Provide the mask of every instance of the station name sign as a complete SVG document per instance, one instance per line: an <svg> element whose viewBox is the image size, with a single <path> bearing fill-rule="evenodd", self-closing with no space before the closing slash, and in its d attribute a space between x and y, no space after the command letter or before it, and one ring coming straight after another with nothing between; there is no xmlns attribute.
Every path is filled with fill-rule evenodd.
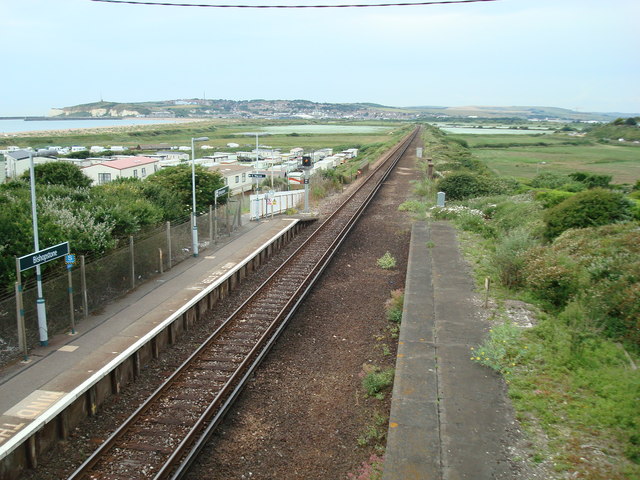
<svg viewBox="0 0 640 480"><path fill-rule="evenodd" d="M24 271L37 266L66 255L69 253L69 242L65 242L18 258L20 271Z"/></svg>

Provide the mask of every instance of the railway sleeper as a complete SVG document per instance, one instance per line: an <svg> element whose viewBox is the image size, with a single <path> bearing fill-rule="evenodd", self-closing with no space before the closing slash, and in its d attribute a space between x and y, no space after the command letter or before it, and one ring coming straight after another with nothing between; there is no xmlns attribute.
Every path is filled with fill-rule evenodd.
<svg viewBox="0 0 640 480"><path fill-rule="evenodd" d="M153 445L151 444L132 442L127 442L120 447L129 450L134 450L140 452L154 452L161 453L167 455L173 454L173 448L169 447L163 447L156 444Z"/></svg>

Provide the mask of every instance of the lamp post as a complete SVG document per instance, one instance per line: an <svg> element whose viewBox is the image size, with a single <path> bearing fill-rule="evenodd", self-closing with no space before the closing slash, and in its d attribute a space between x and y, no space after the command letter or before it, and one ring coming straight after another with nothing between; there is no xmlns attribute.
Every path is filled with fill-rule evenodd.
<svg viewBox="0 0 640 480"><path fill-rule="evenodd" d="M198 242L197 218L196 203L195 176L195 148L194 146L195 142L206 141L210 139L207 137L198 137L196 138L191 138L192 166L192 238L193 256L197 257L199 253Z"/></svg>
<svg viewBox="0 0 640 480"><path fill-rule="evenodd" d="M36 265L37 294L38 296L36 301L40 343L42 347L48 345L48 329L47 324L45 300L43 295L41 269L40 265ZM31 151L29 152L30 180L30 185L32 212L33 235L35 252L39 252L39 239L35 189L35 179L33 155Z"/></svg>

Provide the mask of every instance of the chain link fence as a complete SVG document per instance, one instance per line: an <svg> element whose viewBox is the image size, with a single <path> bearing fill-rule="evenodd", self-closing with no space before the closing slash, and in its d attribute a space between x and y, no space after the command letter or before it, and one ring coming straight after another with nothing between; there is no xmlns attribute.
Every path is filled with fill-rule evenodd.
<svg viewBox="0 0 640 480"><path fill-rule="evenodd" d="M107 304L193 255L192 221L180 223L170 223L129 239L129 244L106 255L86 262L84 257L78 257L78 261L71 271L47 278L42 284L43 296L46 300L47 328L50 337L73 329L71 310L73 304L73 318L76 324L91 313L97 313ZM15 295L8 295L0 299L0 365L4 365L19 358L40 342L36 302L38 296L34 281L21 292L24 317L25 344L20 341L20 334L17 286ZM212 247L219 237L230 234L241 226L242 201L230 199L227 204L197 217L196 222L198 229L198 249L202 251ZM69 275L71 279L72 290L70 286Z"/></svg>

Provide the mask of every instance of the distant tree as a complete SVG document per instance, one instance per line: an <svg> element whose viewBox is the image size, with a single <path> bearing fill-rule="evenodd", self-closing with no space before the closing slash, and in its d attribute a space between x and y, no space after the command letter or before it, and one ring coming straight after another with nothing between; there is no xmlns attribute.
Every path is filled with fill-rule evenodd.
<svg viewBox="0 0 640 480"><path fill-rule="evenodd" d="M190 165L184 164L173 167L164 168L149 176L145 181L153 184L157 184L175 192L180 201L184 213L190 212L192 207L192 173ZM222 175L216 171L211 171L197 164L195 170L196 210L200 213L205 212L209 205L214 204L214 191L224 186L224 180ZM220 205L226 201L226 197L222 197L217 200Z"/></svg>
<svg viewBox="0 0 640 480"><path fill-rule="evenodd" d="M624 122L625 125L630 126L636 126L638 122L637 121L635 118L631 117L628 117Z"/></svg>
<svg viewBox="0 0 640 480"><path fill-rule="evenodd" d="M34 166L35 182L42 185L61 185L73 188L85 188L91 186L91 179L82 173L81 169L75 165L67 162L60 161L58 162L50 162ZM30 172L26 171L21 177L28 181L30 177Z"/></svg>
<svg viewBox="0 0 640 480"><path fill-rule="evenodd" d="M88 158L93 154L88 150L81 150L83 151L73 152L69 153L66 157L67 158L80 159L84 159Z"/></svg>

